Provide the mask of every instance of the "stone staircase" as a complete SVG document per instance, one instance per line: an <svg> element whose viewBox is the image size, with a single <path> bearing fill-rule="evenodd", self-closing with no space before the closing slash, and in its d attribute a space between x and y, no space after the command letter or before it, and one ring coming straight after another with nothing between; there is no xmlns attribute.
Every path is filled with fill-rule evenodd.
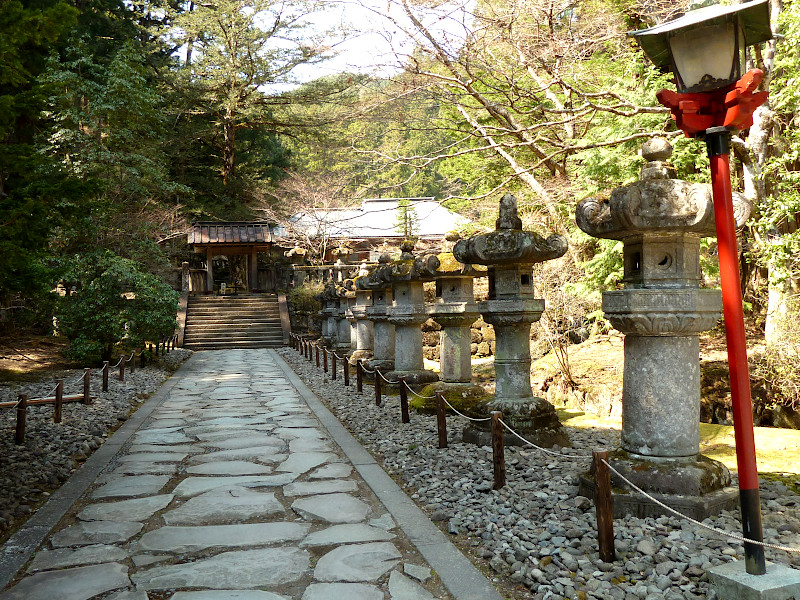
<svg viewBox="0 0 800 600"><path fill-rule="evenodd" d="M205 350L239 348L261 348L282 346L283 342L279 307L276 294L240 294L235 296L191 295L188 300L184 341L184 347L194 350Z"/></svg>

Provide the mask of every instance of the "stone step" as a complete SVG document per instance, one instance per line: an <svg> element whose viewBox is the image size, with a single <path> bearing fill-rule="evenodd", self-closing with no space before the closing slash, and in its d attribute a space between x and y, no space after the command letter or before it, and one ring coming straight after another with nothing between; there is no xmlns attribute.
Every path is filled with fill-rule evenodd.
<svg viewBox="0 0 800 600"><path fill-rule="evenodd" d="M278 341L274 340L244 341L246 340L229 342L220 341L210 342L185 342L184 347L193 350L210 350L236 348L254 348L252 349L279 347L283 345L282 339Z"/></svg>

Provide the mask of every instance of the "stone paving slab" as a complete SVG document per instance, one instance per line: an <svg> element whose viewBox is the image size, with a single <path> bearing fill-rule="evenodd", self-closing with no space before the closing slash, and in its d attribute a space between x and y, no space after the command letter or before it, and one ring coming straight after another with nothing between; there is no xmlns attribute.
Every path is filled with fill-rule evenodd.
<svg viewBox="0 0 800 600"><path fill-rule="evenodd" d="M347 582L374 582L391 569L401 560L402 556L395 546L388 542L376 542L363 544L342 545L322 556L319 560L314 570L314 578L319 581L326 582L342 581Z"/></svg>
<svg viewBox="0 0 800 600"><path fill-rule="evenodd" d="M258 590L231 590L198 591L196 592L178 592L173 595L170 600L291 600L286 596L280 595L270 592Z"/></svg>
<svg viewBox="0 0 800 600"><path fill-rule="evenodd" d="M193 552L216 546L226 547L259 546L302 540L306 535L311 524L286 522L182 527L174 526L167 526L145 533L138 542L138 550L178 553Z"/></svg>
<svg viewBox="0 0 800 600"><path fill-rule="evenodd" d="M52 550L43 550L37 553L34 559L28 567L27 572L31 573L39 571L43 571L66 567L73 567L104 563L111 561L121 561L127 559L130 554L129 550L112 545L99 544L74 549L64 548Z"/></svg>
<svg viewBox="0 0 800 600"><path fill-rule="evenodd" d="M186 468L187 473L199 475L254 475L269 474L273 472L273 468L268 466L242 460L220 460L222 461L208 462Z"/></svg>
<svg viewBox="0 0 800 600"><path fill-rule="evenodd" d="M298 476L294 473L282 473L277 475L263 476L241 476L219 477L191 477L184 479L172 492L179 497L192 497L216 488L233 486L254 487L278 487L292 482Z"/></svg>
<svg viewBox="0 0 800 600"><path fill-rule="evenodd" d="M381 541L389 541L397 536L385 530L362 523L352 523L336 525L315 532L307 536L304 540L300 542L300 547L331 546L345 544Z"/></svg>
<svg viewBox="0 0 800 600"><path fill-rule="evenodd" d="M78 514L78 518L85 521L143 521L149 519L154 513L167 507L174 497L171 493L140 498L111 502L95 503L88 506Z"/></svg>
<svg viewBox="0 0 800 600"><path fill-rule="evenodd" d="M126 541L141 531L143 527L141 523L121 521L90 521L88 522L81 522L68 527L53 535L51 543L54 548L60 548L83 545L104 544L109 544Z"/></svg>
<svg viewBox="0 0 800 600"><path fill-rule="evenodd" d="M216 524L231 521L245 521L256 518L267 518L274 515L286 513L286 509L282 503L275 498L275 494L271 492L260 492L239 486L232 486L223 488L217 488L190 499L176 508L164 513L163 518L168 525L193 524L200 523Z"/></svg>
<svg viewBox="0 0 800 600"><path fill-rule="evenodd" d="M369 512L369 505L359 499L344 493L318 495L301 498L293 502L291 508L306 519L326 521L332 523L351 523L363 521Z"/></svg>
<svg viewBox="0 0 800 600"><path fill-rule="evenodd" d="M212 557L188 563L163 566L134 573L132 579L136 585L146 590L178 588L219 588L248 589L275 586L299 580L309 566L310 558L307 552L298 548L286 547L224 552Z"/></svg>
<svg viewBox="0 0 800 600"><path fill-rule="evenodd" d="M0 600L53 600L57 599L82 600L87 600L99 594L129 586L129 581L126 567L119 563L112 562L104 564L38 573L24 579L9 591L0 596Z"/></svg>
<svg viewBox="0 0 800 600"><path fill-rule="evenodd" d="M92 493L92 498L133 497L151 495L159 493L164 486L169 482L170 478L168 475L142 475L140 476L123 476L109 482L97 489Z"/></svg>

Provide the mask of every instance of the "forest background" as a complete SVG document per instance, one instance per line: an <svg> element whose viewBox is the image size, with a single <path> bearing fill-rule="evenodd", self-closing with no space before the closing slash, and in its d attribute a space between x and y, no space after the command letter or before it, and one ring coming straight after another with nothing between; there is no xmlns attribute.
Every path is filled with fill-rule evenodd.
<svg viewBox="0 0 800 600"><path fill-rule="evenodd" d="M383 11L366 6L384 25L381 31L395 51L389 71L339 73L301 82L297 77L334 56L338 45L360 32L323 17L332 3L309 0L0 0L0 326L5 334L20 330L51 331L55 315L63 331L78 339L82 330L110 327L103 339L86 338L72 345L76 354L106 353L115 339L169 330L175 297L163 278L181 259L179 241L193 220L267 219L282 223L301 210L351 205L369 197L433 197L482 226L492 228L498 196L509 191L518 197L525 226L568 236L571 250L558 265L538 270L539 290L549 302L551 324L602 322L598 292L621 285L621 244L588 238L574 227L574 207L581 198L604 194L639 177L641 143L658 134L674 144L673 162L681 179L708 182L707 158L699 142L684 138L654 96L659 89L672 86L671 77L654 69L626 33L681 15L688 3L662 0L388 0ZM800 244L800 1L770 0L775 40L750 50L749 63L764 70L769 103L757 110L753 127L733 137L734 185L754 204L754 214L739 236L748 326L766 341L755 367L771 384L776 402L800 404L798 369ZM121 292L132 292L162 310L163 319L135 314L118 302ZM709 286L716 286L715 241L707 240L703 264ZM138 318L145 322L139 332L129 324Z"/></svg>

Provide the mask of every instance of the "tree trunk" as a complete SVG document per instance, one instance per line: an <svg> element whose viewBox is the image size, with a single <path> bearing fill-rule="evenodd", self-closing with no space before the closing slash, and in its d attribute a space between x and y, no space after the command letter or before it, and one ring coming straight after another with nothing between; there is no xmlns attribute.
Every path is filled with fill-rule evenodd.
<svg viewBox="0 0 800 600"><path fill-rule="evenodd" d="M235 173L235 136L236 130L233 118L226 118L223 127L224 138L223 143L223 161L222 170L223 184L226 185L231 181Z"/></svg>

